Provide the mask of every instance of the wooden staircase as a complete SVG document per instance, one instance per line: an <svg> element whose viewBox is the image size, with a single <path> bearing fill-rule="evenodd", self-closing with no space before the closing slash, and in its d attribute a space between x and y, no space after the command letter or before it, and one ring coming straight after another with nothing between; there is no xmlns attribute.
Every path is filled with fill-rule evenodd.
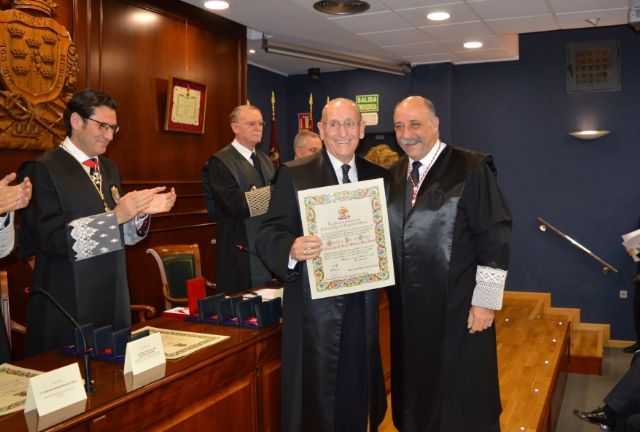
<svg viewBox="0 0 640 432"><path fill-rule="evenodd" d="M569 372L601 375L602 369L603 347L610 344L610 324L604 324L582 323L580 319L580 308L569 308L551 307L551 293L506 291L504 295L503 308L496 316L496 321L508 316L525 316L531 320L554 320L558 322L570 322L570 349Z"/></svg>

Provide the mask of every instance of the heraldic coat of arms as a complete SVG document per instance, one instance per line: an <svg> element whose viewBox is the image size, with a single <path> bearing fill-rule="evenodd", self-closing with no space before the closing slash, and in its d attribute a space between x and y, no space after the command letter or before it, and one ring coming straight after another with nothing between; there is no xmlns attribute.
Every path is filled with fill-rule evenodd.
<svg viewBox="0 0 640 432"><path fill-rule="evenodd" d="M78 74L77 55L76 47L65 27L52 18L53 12L57 5L51 0L12 0L11 9L0 11L0 148L44 150L58 145L66 134L62 118L66 104L73 95Z"/></svg>

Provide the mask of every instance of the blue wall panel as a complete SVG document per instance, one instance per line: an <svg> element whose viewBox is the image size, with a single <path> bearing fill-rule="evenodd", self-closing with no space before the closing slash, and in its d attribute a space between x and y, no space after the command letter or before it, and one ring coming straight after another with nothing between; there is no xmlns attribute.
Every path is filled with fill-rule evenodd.
<svg viewBox="0 0 640 432"><path fill-rule="evenodd" d="M441 137L445 142L490 153L495 157L501 184L511 203L514 220L512 259L508 280L509 290L552 292L553 305L582 308L582 322L602 322L612 324L612 338L634 339L631 300L618 299L619 289L633 290L629 280L635 273L635 265L622 249L620 235L637 228L640 215L640 186L633 178L640 164L640 35L627 26L531 34L520 36L520 61L459 65L442 64L418 66L408 78L361 70L321 74L320 82L311 83L307 75L286 78L287 96L288 138L290 143L297 130L296 113L308 111L309 91L314 93L314 116L316 123L327 96L352 98L358 94L380 93L380 125L368 128L367 132L391 132L394 103L411 94L421 94L434 100L441 122ZM622 91L582 94L566 94L566 43L618 38L621 48ZM546 219L619 269L621 273L604 276L597 263L551 232L541 233L538 229L537 216ZM602 128L612 130L611 134L595 141L578 141L567 133L580 128ZM268 74L257 68L249 68L249 92L267 89Z"/></svg>

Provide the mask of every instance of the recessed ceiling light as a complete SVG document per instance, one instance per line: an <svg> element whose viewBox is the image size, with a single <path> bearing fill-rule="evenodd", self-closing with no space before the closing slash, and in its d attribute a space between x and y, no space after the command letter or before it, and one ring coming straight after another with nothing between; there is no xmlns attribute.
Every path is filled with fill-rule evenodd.
<svg viewBox="0 0 640 432"><path fill-rule="evenodd" d="M483 43L479 41L468 41L463 44L464 47L468 49L477 49L482 47L483 45Z"/></svg>
<svg viewBox="0 0 640 432"><path fill-rule="evenodd" d="M207 1L204 3L204 7L208 9L215 10L224 10L228 8L229 8L229 4L227 1L217 0L210 0L212 1Z"/></svg>
<svg viewBox="0 0 640 432"><path fill-rule="evenodd" d="M437 12L432 12L428 14L427 15L427 19L431 21L442 21L446 20L450 18L450 14L448 12L442 11L435 11Z"/></svg>
<svg viewBox="0 0 640 432"><path fill-rule="evenodd" d="M255 54L256 53L255 49L249 49L249 53L251 54Z"/></svg>

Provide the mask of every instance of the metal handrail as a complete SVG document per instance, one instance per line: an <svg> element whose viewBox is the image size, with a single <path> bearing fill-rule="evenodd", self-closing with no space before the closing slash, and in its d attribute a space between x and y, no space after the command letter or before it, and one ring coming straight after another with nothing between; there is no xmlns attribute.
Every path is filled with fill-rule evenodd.
<svg viewBox="0 0 640 432"><path fill-rule="evenodd" d="M550 229L555 233L566 240L573 245L584 252L603 266L603 274L606 275L611 271L618 273L617 269L608 263L575 240L558 229L542 218L538 216L538 221L540 222L539 229L544 233L548 227Z"/></svg>

